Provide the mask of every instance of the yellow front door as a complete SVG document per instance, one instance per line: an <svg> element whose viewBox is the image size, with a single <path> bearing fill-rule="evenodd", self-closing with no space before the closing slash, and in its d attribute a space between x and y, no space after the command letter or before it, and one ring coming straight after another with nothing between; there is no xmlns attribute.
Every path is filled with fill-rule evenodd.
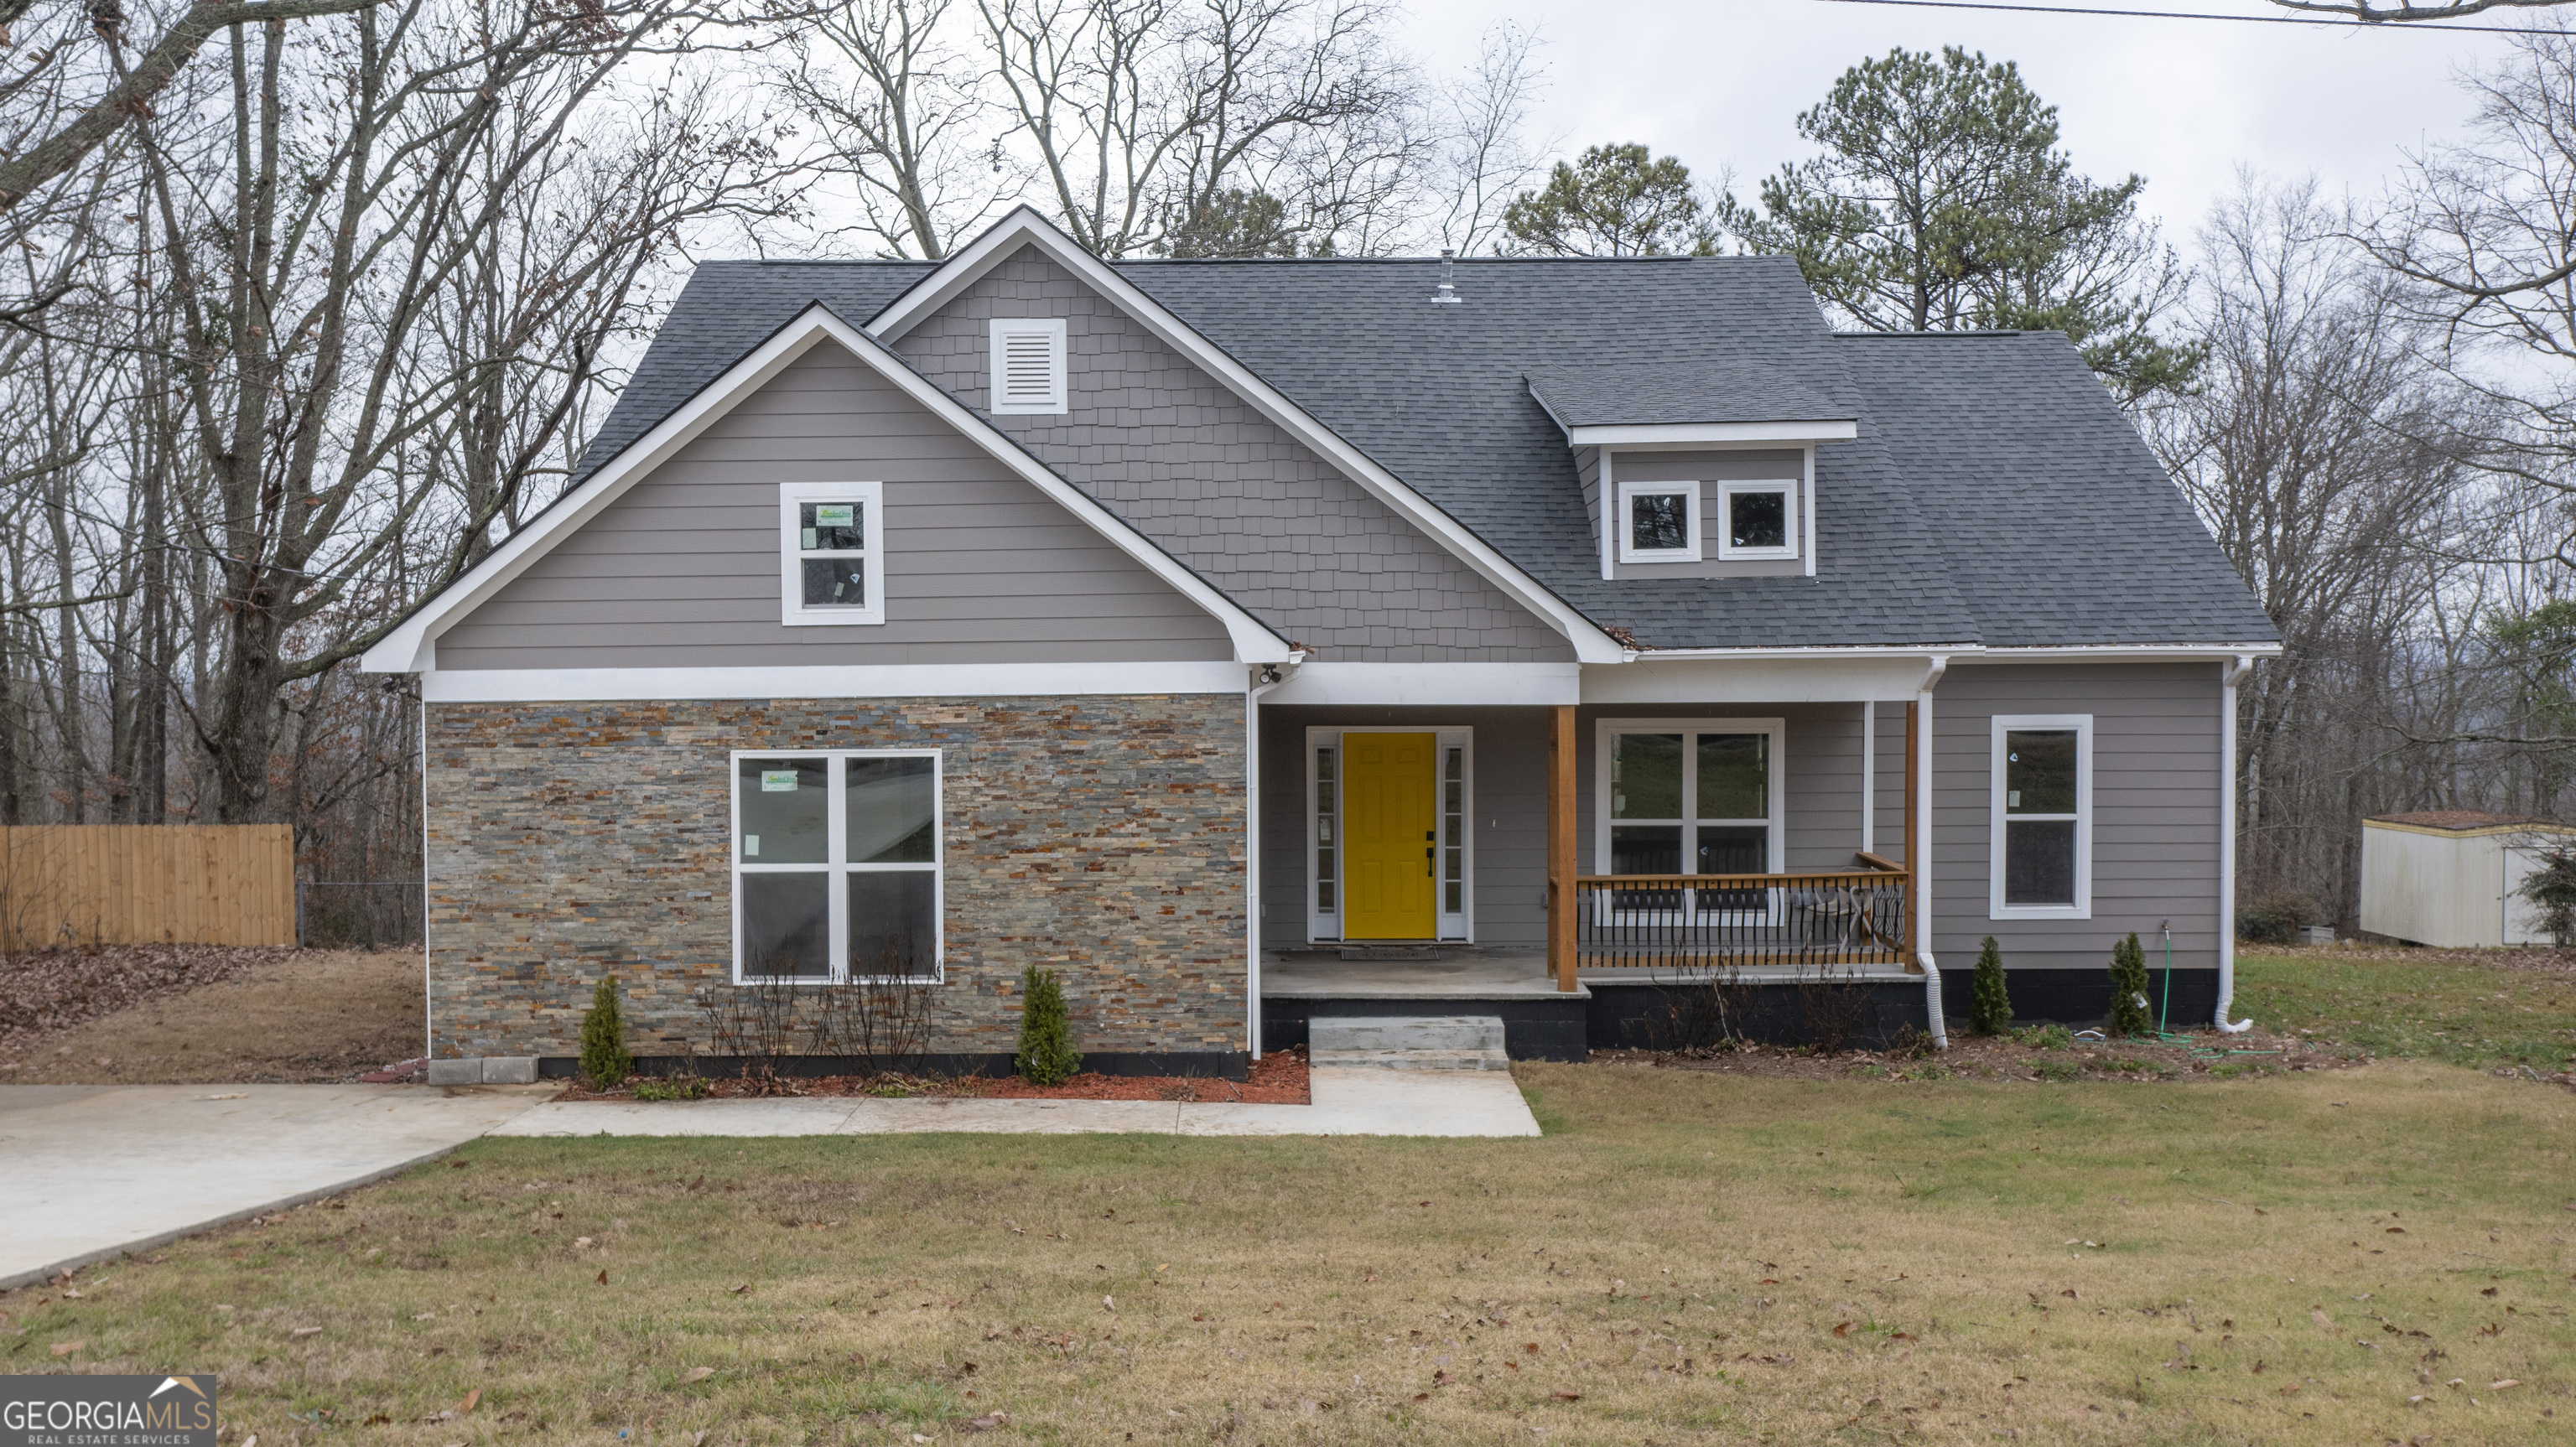
<svg viewBox="0 0 2576 1447"><path fill-rule="evenodd" d="M1428 733L1344 733L1343 799L1345 938L1425 940L1435 937L1435 775L1436 735Z"/></svg>

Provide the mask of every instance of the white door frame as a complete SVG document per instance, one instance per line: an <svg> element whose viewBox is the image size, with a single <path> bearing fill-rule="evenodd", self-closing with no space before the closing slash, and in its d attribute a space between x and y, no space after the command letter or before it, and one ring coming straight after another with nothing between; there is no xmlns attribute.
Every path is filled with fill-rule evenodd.
<svg viewBox="0 0 2576 1447"><path fill-rule="evenodd" d="M1444 771L1449 749L1462 749L1462 802L1458 817L1461 859L1461 908L1454 912L1445 909L1445 892L1436 887L1444 881L1435 876L1436 931L1439 942L1473 944L1475 937L1476 832L1474 827L1476 764L1473 728L1462 724L1391 724L1314 725L1306 727L1303 749L1301 803L1306 848L1301 862L1309 944L1341 942L1341 864L1347 844L1340 826L1340 782L1344 778L1346 754L1339 745L1344 733L1431 733L1435 735L1435 817L1446 823ZM1334 828L1334 869L1328 881L1316 865L1322 845L1322 824L1328 817ZM1335 749L1334 787L1329 801L1320 797L1319 749ZM1328 909L1322 904L1325 883L1331 883L1334 905ZM1439 847L1451 847L1444 838Z"/></svg>

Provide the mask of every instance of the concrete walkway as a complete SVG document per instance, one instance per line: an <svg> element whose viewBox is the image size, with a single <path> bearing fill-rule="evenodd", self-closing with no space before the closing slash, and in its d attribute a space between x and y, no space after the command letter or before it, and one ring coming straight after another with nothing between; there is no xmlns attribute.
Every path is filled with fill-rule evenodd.
<svg viewBox="0 0 2576 1447"><path fill-rule="evenodd" d="M489 1132L497 1136L801 1136L955 1132L1057 1134L1120 1132L1195 1135L1351 1135L1473 1137L1539 1136L1541 1132L1510 1074L1491 1072L1319 1068L1310 1072L1311 1105L1213 1104L1169 1102L817 1097L648 1103L621 1101L553 1102L537 1106Z"/></svg>
<svg viewBox="0 0 2576 1447"><path fill-rule="evenodd" d="M153 1246L213 1226L346 1190L439 1155L517 1116L558 1087L447 1091L402 1086L11 1086L0 1086L0 1170L8 1184L0 1199L0 1287L39 1280L68 1267Z"/></svg>
<svg viewBox="0 0 2576 1447"><path fill-rule="evenodd" d="M803 1136L951 1132L1059 1134L1111 1132L1205 1135L1537 1136L1541 1133L1511 1077L1503 1072L1314 1069L1311 1105L818 1097L659 1103L550 1101L560 1084L446 1089L413 1085L0 1086L0 1288L37 1281L70 1267L154 1247L178 1237L351 1189L443 1154L478 1136Z"/></svg>

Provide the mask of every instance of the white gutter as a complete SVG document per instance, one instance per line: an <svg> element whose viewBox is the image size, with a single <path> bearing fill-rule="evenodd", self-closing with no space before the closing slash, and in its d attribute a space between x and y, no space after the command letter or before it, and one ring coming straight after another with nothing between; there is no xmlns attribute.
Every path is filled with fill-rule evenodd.
<svg viewBox="0 0 2576 1447"><path fill-rule="evenodd" d="M1932 830L1933 693L1951 663L1948 654L1934 654L1929 660L1926 676L1917 688L1916 752L1914 813L1916 837L1907 841L1907 864L1914 872L1916 957L1926 976L1926 996L1929 1031L1936 1049L1947 1049L1946 1029L1941 996L1941 979L1932 948L1930 872L1930 842Z"/></svg>
<svg viewBox="0 0 2576 1447"><path fill-rule="evenodd" d="M1264 694L1294 679L1305 654L1293 651L1286 666L1264 665L1252 676L1273 675L1268 681L1248 684L1246 695L1247 769L1246 773L1247 1041L1250 1059L1260 1060L1262 1021L1260 992L1262 919L1260 877L1260 737L1258 704Z"/></svg>
<svg viewBox="0 0 2576 1447"><path fill-rule="evenodd" d="M2212 1024L2220 1033L2237 1034L2252 1030L2251 1018L2231 1023L2228 1018L2232 1004L2234 963L2235 887L2237 728L2237 687L2252 669L2256 655L2246 654L2237 656L2222 672L2221 761L2219 956L2218 996Z"/></svg>

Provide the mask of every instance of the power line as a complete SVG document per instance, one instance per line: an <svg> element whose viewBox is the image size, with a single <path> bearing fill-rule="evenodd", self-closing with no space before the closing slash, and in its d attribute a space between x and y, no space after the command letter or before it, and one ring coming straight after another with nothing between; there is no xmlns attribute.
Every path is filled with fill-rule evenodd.
<svg viewBox="0 0 2576 1447"><path fill-rule="evenodd" d="M2334 27L2346 30L2399 31L2444 31L2502 35L2552 35L2563 33L2554 28L2490 26L2388 20L2369 22L2313 16L2273 16L2191 12L2148 11L2027 4L1991 3L1985 0L1818 0L1827 3L2076 16L2167 19Z"/></svg>

